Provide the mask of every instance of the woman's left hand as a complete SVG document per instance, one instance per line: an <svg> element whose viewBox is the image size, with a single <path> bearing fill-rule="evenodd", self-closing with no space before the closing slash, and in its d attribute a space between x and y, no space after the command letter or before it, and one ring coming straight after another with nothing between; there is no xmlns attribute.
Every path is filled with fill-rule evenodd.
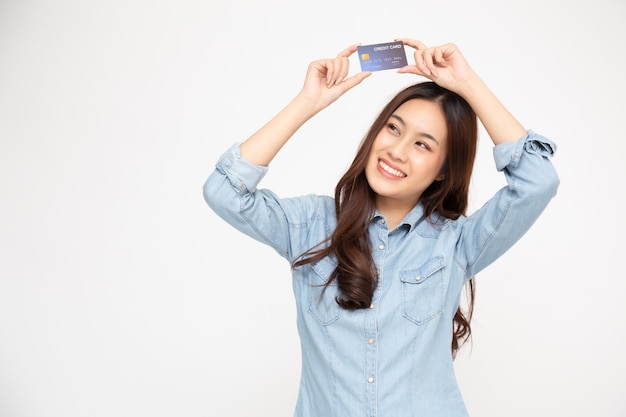
<svg viewBox="0 0 626 417"><path fill-rule="evenodd" d="M473 79L476 75L456 45L450 43L439 46L429 48L420 41L411 39L400 38L395 41L402 41L405 45L415 49L414 55L415 65L408 65L398 70L399 73L411 73L423 76L433 81L442 87L455 92L460 93L464 86Z"/></svg>

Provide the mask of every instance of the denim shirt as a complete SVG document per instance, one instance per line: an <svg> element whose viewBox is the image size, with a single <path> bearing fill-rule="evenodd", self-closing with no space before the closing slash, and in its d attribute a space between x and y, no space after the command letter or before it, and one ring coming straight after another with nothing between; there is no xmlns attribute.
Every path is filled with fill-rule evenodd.
<svg viewBox="0 0 626 417"><path fill-rule="evenodd" d="M455 378L451 348L454 315L459 305L462 288L467 281L509 249L530 227L556 193L560 181L549 160L556 148L553 142L530 131L516 142L500 144L494 148L496 166L506 177L507 185L471 216L451 220L435 215L426 220L419 202L396 228L390 231L383 215L376 213L369 227L370 242L378 276L378 283L370 308L353 311L344 310L336 302L337 286L332 284L324 292L322 287L336 266L336 261L331 257L294 269L292 285L296 300L298 330L301 342L302 364L300 385L295 417L349 417L362 416L407 417L412 416L445 417L468 416ZM250 164L241 157L237 143L222 156L204 186L204 198L216 213L238 230L271 247L290 262L328 237L336 226L334 201L331 197L312 195L282 199L270 191L256 188L268 168Z"/></svg>

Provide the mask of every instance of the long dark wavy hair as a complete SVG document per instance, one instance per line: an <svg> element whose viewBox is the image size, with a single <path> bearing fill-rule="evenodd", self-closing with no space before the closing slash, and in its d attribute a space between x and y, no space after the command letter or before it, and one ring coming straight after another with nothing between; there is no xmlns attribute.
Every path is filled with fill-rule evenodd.
<svg viewBox="0 0 626 417"><path fill-rule="evenodd" d="M475 158L478 132L476 115L468 103L460 96L431 82L424 82L404 88L383 108L364 137L352 163L335 188L335 206L337 225L334 231L325 241L304 253L293 264L294 268L317 261L333 254L339 263L325 284L336 282L340 291L336 301L342 308L349 310L369 308L377 285L377 279L369 241L368 228L375 211L375 195L366 178L365 170L371 148L375 138L399 106L412 99L423 99L440 104L445 117L447 132L447 153L443 167L444 180L434 182L423 192L420 201L424 208L424 217L428 218L435 213L445 218L456 219L466 213L471 175ZM467 284L468 304L466 313L459 307L454 316L453 336L451 349L454 358L461 345L471 337L470 321L472 317L475 296L474 279ZM320 249L323 243L329 244Z"/></svg>

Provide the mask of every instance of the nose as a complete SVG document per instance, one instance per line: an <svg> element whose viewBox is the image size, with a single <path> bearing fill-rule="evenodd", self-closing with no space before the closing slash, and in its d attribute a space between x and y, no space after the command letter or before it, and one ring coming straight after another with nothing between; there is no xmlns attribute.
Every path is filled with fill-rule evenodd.
<svg viewBox="0 0 626 417"><path fill-rule="evenodd" d="M395 160L402 161L406 161L407 155L407 141L403 140L398 140L388 148L389 155Z"/></svg>

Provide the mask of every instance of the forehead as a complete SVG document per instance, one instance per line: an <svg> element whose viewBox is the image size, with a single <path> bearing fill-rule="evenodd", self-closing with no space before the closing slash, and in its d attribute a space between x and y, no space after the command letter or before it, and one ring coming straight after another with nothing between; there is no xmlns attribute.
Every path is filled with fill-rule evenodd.
<svg viewBox="0 0 626 417"><path fill-rule="evenodd" d="M400 114L406 116L408 121L421 122L419 121L434 123L443 122L445 126L445 115L439 103L424 99L411 99L401 104L392 114Z"/></svg>
<svg viewBox="0 0 626 417"><path fill-rule="evenodd" d="M392 114L400 117L405 125L405 128L414 130L418 133L426 133L430 134L438 139L445 140L447 133L447 126L444 113L439 103L423 99L412 99L405 102L396 109Z"/></svg>

